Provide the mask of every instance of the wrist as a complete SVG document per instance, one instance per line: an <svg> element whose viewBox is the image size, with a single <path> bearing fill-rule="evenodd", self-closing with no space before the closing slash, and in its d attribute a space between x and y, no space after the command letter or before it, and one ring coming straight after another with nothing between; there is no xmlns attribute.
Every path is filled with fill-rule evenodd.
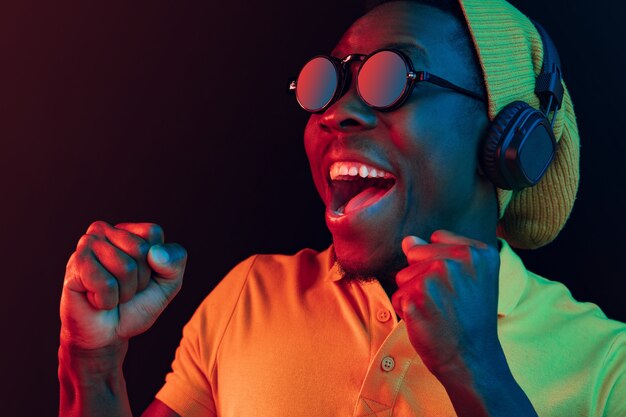
<svg viewBox="0 0 626 417"><path fill-rule="evenodd" d="M123 364L128 348L128 341L124 341L117 344L96 349L86 349L78 346L72 343L65 343L61 342L58 352L59 368L59 377L65 376L70 378L76 383L80 385L94 383L119 378L123 378L122 371Z"/></svg>
<svg viewBox="0 0 626 417"><path fill-rule="evenodd" d="M61 344L58 354L59 360L58 374L60 385L60 402L59 415L64 416L79 417L132 416L128 400L122 366L128 347L128 342L99 349L86 349L70 344Z"/></svg>
<svg viewBox="0 0 626 417"><path fill-rule="evenodd" d="M470 361L457 358L438 370L435 375L445 388L459 417L469 416L473 417L492 416L537 416L532 404L512 374L500 345L498 344L497 348L492 351Z"/></svg>

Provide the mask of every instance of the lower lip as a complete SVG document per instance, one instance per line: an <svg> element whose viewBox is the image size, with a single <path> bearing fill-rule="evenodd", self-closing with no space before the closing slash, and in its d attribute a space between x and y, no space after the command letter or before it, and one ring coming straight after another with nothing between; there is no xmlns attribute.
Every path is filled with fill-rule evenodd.
<svg viewBox="0 0 626 417"><path fill-rule="evenodd" d="M380 213L389 203L396 188L395 183L391 188L385 191L381 191L373 192L368 190L364 191L372 194L361 197L359 196L354 197L344 208L343 213L329 208L326 209L326 218L329 228L341 228L354 226L361 222L374 221ZM357 203L352 201L359 198L364 201Z"/></svg>

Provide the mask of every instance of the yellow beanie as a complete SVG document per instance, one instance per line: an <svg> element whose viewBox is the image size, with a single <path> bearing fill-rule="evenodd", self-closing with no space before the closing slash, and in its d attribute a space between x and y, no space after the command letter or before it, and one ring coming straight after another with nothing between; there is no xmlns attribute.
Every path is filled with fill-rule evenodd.
<svg viewBox="0 0 626 417"><path fill-rule="evenodd" d="M542 68L543 48L541 38L531 21L518 10L504 0L459 0L483 71L488 100L489 119L493 120L500 110L515 100L525 101L535 108L539 108L539 100L534 91L536 78ZM579 135L572 102L568 90L564 84L565 94L554 124L554 132L558 143L555 158L544 177L536 186L516 192L497 188L499 211L498 235L517 248L530 249L541 247L554 240L563 227L572 209L579 183Z"/></svg>

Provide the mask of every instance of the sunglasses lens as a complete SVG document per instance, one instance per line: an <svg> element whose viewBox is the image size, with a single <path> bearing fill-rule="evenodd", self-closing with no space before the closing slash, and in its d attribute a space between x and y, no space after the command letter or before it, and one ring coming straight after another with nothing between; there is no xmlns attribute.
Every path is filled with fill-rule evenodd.
<svg viewBox="0 0 626 417"><path fill-rule="evenodd" d="M369 105L376 108L385 108L393 106L403 95L407 87L407 74L408 68L402 57L396 53L391 51L381 51L369 57L363 64L358 75L358 91L363 100Z"/></svg>
<svg viewBox="0 0 626 417"><path fill-rule="evenodd" d="M322 57L316 57L311 60L304 66L299 75L297 80L296 95L297 100L304 109L311 112L316 112L321 110L331 101L335 94L338 84L338 76L334 65L328 58Z"/></svg>

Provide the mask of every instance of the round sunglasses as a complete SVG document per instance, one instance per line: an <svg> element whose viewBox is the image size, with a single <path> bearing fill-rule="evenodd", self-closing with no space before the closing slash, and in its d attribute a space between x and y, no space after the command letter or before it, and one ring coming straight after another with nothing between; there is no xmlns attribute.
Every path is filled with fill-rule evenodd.
<svg viewBox="0 0 626 417"><path fill-rule="evenodd" d="M312 113L321 113L343 95L345 89L350 83L350 72L347 68L351 61L358 61L362 62L357 74L356 86L358 94L365 104L377 110L384 111L390 111L402 106L417 82L428 82L444 88L450 89L473 98L484 102L485 98L479 94L456 85L444 79L426 71L415 71L409 57L401 51L393 49L380 49L369 55L357 54L351 54L342 59L325 55L319 55L312 58L304 65L297 78L289 83L289 91L295 94L298 103L305 110Z"/></svg>

